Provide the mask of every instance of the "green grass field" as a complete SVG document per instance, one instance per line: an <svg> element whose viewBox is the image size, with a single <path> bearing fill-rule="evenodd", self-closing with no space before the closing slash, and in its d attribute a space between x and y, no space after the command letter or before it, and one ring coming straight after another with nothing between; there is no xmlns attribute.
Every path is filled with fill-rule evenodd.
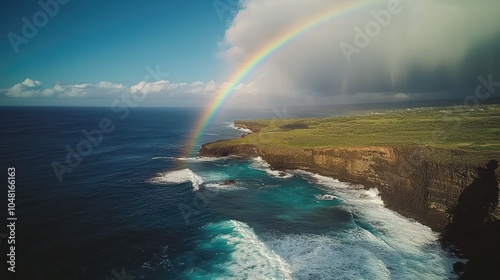
<svg viewBox="0 0 500 280"><path fill-rule="evenodd" d="M500 158L500 105L491 105L472 108L460 107L425 108L390 111L382 113L372 113L361 116L337 117L331 118L289 119L276 119L241 121L234 121L238 125L244 125L256 132L241 138L215 143L213 145L242 144L250 144L262 147L293 151L296 148L326 148L352 146L393 146L408 145L429 146L457 150L464 152L472 159L477 158L493 157Z"/></svg>

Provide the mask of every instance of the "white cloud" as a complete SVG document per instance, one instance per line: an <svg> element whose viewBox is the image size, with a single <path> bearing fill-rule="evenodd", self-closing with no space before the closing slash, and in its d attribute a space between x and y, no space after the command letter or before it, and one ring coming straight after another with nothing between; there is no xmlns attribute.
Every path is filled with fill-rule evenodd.
<svg viewBox="0 0 500 280"><path fill-rule="evenodd" d="M6 91L5 95L11 97L18 97L25 98L34 96L40 93L41 89L40 88L41 82L36 80L33 80L29 78L26 78L23 82L16 84L10 88Z"/></svg>
<svg viewBox="0 0 500 280"><path fill-rule="evenodd" d="M298 101L318 97L352 95L358 92L389 92L431 90L441 89L439 83L449 86L461 82L464 76L473 81L480 73L468 73L470 67L462 64L477 47L489 43L500 33L500 18L497 13L500 8L500 1L486 0L472 3L464 0L449 1L441 0L399 1L402 11L398 14L392 14L390 23L371 39L367 47L359 48L360 53L351 55L352 61L348 63L340 47L343 42L354 45L355 28L364 29L368 23L374 21L373 14L387 9L389 0L314 0L300 1L278 0L247 0L225 33L222 55L235 70L244 67L246 60L270 42L295 26L328 10L359 5L357 9L350 9L342 16L331 18L328 22L314 28L280 48L256 67L242 82L258 90L260 100ZM399 99L408 99L412 95L408 93L390 96ZM236 88L233 99L242 99Z"/></svg>
<svg viewBox="0 0 500 280"><path fill-rule="evenodd" d="M21 85L32 88L35 87L37 87L41 85L41 82L40 81L32 80L33 79L26 78L21 84Z"/></svg>
<svg viewBox="0 0 500 280"><path fill-rule="evenodd" d="M398 93L394 94L394 99L403 100L409 99L411 98L410 94L406 93Z"/></svg>
<svg viewBox="0 0 500 280"><path fill-rule="evenodd" d="M409 100L419 93L421 97L430 92L443 93L446 86L462 83L463 79L471 79L475 84L477 75L489 75L482 72L489 65L476 63L471 55L493 55L483 51L483 47L491 43L500 33L500 0L482 0L473 2L465 0L401 0L402 13L391 15L391 22L381 29L379 35L369 38L370 43L351 56L351 64L347 61L340 47L341 43L353 45L357 27L364 30L367 24L374 21L373 13L381 13L393 0L245 0L225 32L220 54L228 63L229 68L236 70L244 68L254 61L247 61L265 46L288 31L330 10L346 8L345 12L314 28L287 43L262 61L232 90L228 105L251 106L266 106L277 103L282 105L293 104L311 105L335 100L360 102L372 100ZM121 84L104 81L98 83L68 84L57 83L51 87L43 87L40 81L27 78L22 82L0 92L9 97L84 98L114 98L118 95L141 92L153 100L182 100L200 105L217 93L224 92L235 81L186 83L164 80L151 82L142 81L130 87ZM485 60L498 69L498 50L495 48L496 59Z"/></svg>
<svg viewBox="0 0 500 280"><path fill-rule="evenodd" d="M97 84L97 87L107 89L125 89L125 86L121 84L114 84L110 82L106 81L102 81Z"/></svg>
<svg viewBox="0 0 500 280"><path fill-rule="evenodd" d="M198 81L191 83L176 83L165 80L150 82L142 81L130 87L121 84L104 81L95 84L91 83L69 84L56 83L53 87L43 88L41 82L27 78L26 80L7 89L0 89L0 94L4 93L6 97L16 98L43 97L48 99L51 98L64 99L69 102L75 100L84 98L104 101L108 98L110 102L117 98L139 92L147 95L151 106L163 104L168 105L179 105L200 106L205 104L219 88L218 84L213 81L207 82Z"/></svg>
<svg viewBox="0 0 500 280"><path fill-rule="evenodd" d="M141 92L144 94L157 93L163 90L176 87L175 85L171 85L169 81L161 80L163 81L158 81L149 83L144 81L142 81L139 83L131 87L131 91L135 93L136 92Z"/></svg>
<svg viewBox="0 0 500 280"><path fill-rule="evenodd" d="M201 95L207 97L214 93L218 88L217 84L213 81L206 83L207 82L198 81L191 83L173 83L167 80L162 80L160 81L152 82L148 82L142 81L135 85L131 87L131 93L140 92L144 94L157 94L165 96L185 98L192 98L195 96L199 96Z"/></svg>
<svg viewBox="0 0 500 280"><path fill-rule="evenodd" d="M57 83L52 87L46 88L42 88L42 82L28 78L21 83L19 83L7 89L1 90L4 91L6 96L11 97L54 97L63 98L86 97L97 97L118 92L124 92L128 90L124 85L111 83L112 82L103 81L96 84L88 83L72 84L64 85L66 84Z"/></svg>
<svg viewBox="0 0 500 280"><path fill-rule="evenodd" d="M210 81L210 82L206 84L204 91L207 92L213 92L217 90L218 89L218 85L213 81Z"/></svg>

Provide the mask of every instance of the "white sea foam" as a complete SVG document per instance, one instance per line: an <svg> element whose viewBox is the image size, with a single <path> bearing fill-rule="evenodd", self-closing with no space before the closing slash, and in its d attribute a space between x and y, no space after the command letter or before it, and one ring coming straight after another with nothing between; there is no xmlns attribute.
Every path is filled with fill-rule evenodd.
<svg viewBox="0 0 500 280"><path fill-rule="evenodd" d="M227 275L219 275L216 277L225 279L292 279L290 267L278 254L268 248L266 244L260 240L253 230L247 224L237 221L231 220L208 225L203 228L208 232L215 235L210 242L214 244L224 243L229 245L234 248L229 261L219 265L228 271Z"/></svg>
<svg viewBox="0 0 500 280"><path fill-rule="evenodd" d="M198 172L198 175L203 178L204 182L209 183L217 183L226 180L230 179L230 175L227 172L219 170L220 171L211 170L207 170L209 171L204 171Z"/></svg>
<svg viewBox="0 0 500 280"><path fill-rule="evenodd" d="M199 186L204 183L204 180L190 169L181 169L183 170L178 170L162 173L157 174L157 176L150 179L149 182L156 184L178 184L186 182L191 182L194 190L195 191L199 190Z"/></svg>
<svg viewBox="0 0 500 280"><path fill-rule="evenodd" d="M253 132L249 129L239 127L234 124L234 122L231 122L227 123L230 128L238 130L247 134L249 134Z"/></svg>
<svg viewBox="0 0 500 280"><path fill-rule="evenodd" d="M212 189L225 190L241 190L246 188L233 184L215 183L208 183L204 185L204 187Z"/></svg>
<svg viewBox="0 0 500 280"><path fill-rule="evenodd" d="M330 266L348 266L343 269L349 272L353 277L340 277L350 279L366 278L387 279L408 279L409 275L417 279L442 279L450 277L453 262L458 260L440 248L437 234L427 227L415 221L406 218L384 207L384 204L377 189L366 190L360 186L352 186L334 179L306 172L300 171L304 176L319 185L328 192L342 199L344 203L341 207L347 207L350 212L354 214L358 225L352 229L347 230L339 236L343 246L338 245L331 237L303 236L285 236L286 241L271 240L272 248L283 257L289 263L295 272L304 263L304 267L311 263L320 266L322 258L314 260L314 256L331 255L326 259L342 263L330 263ZM358 262L368 262L377 267L376 271L365 271L366 274L358 275L368 266L358 267ZM336 274L326 265L318 270ZM331 250L322 251L325 247L330 247ZM299 250L304 250L309 253L302 254ZM370 274L374 277L364 277ZM322 248L319 244L324 244Z"/></svg>
<svg viewBox="0 0 500 280"><path fill-rule="evenodd" d="M372 252L371 244L363 243L363 239L357 236L360 240L356 241L354 237L349 240L326 235L276 235L270 234L263 237L263 241L275 252L281 256L289 265L291 269L293 279L391 279L391 273L388 268L383 259ZM394 279L405 279L407 278L395 278Z"/></svg>
<svg viewBox="0 0 500 280"><path fill-rule="evenodd" d="M448 257L437 248L437 244L429 243L422 246L415 246L407 243L403 243L396 246L394 244L401 241L387 242L386 238L381 238L362 228L358 227L350 229L336 235L290 234L267 234L261 238L266 245L283 259L290 267L293 279L445 279L454 278L451 270L452 264L456 260Z"/></svg>
<svg viewBox="0 0 500 280"><path fill-rule="evenodd" d="M367 190L360 186L356 187L353 187L347 184L331 178L315 174L310 174L311 178L314 178L315 183L319 184L325 187L336 195L346 200L348 208L360 216L366 217L366 220L370 221L377 225L384 226L386 227L381 229L391 228L400 236L403 230L403 234L408 231L412 233L421 232L420 236L426 236L421 240L420 244L430 241L436 241L437 235L431 231L431 229L416 222L408 219L384 207L384 204L379 194L379 191L375 188ZM395 222L405 224L405 228L394 227Z"/></svg>
<svg viewBox="0 0 500 280"><path fill-rule="evenodd" d="M217 161L225 159L227 159L227 157L186 157L180 157L175 159L188 162L208 162Z"/></svg>
<svg viewBox="0 0 500 280"><path fill-rule="evenodd" d="M338 199L337 197L332 195L326 194L324 195L315 195L316 199L319 200L333 200Z"/></svg>
<svg viewBox="0 0 500 280"><path fill-rule="evenodd" d="M282 178L284 179L293 177L293 174L287 172L276 170L272 170L267 162L260 157L255 157L257 158L252 158L252 168L259 170L264 171L270 176L277 178Z"/></svg>
<svg viewBox="0 0 500 280"><path fill-rule="evenodd" d="M173 157L153 157L152 160L166 159L171 160L176 159Z"/></svg>

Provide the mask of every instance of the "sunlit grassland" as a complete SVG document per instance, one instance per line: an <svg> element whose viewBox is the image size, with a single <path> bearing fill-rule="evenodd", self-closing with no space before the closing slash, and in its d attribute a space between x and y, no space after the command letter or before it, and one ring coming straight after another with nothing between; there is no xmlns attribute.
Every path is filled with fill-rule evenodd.
<svg viewBox="0 0 500 280"><path fill-rule="evenodd" d="M470 158L499 157L500 153L500 106L496 105L475 107L452 107L411 109L391 111L380 113L372 113L360 116L325 118L293 119L274 119L243 121L234 121L238 125L244 125L257 132L241 138L212 144L213 145L244 144L251 144L271 150L276 150L293 152L296 148L327 148L353 146L426 146L456 150L467 154ZM293 124L303 128L289 129Z"/></svg>

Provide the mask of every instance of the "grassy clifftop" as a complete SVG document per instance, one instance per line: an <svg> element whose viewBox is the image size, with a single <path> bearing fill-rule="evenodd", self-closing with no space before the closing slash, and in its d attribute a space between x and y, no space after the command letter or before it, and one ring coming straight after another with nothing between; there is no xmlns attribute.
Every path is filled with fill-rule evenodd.
<svg viewBox="0 0 500 280"><path fill-rule="evenodd" d="M499 186L500 180L500 105L471 108L433 108L402 110L361 116L312 119L284 119L237 121L235 125L250 129L254 132L238 139L220 141L203 145L200 151L201 156L260 156L276 170L300 169L369 187L377 187L386 207L429 226L443 234L444 240L460 248L464 256L470 260L464 267L463 279L496 279L481 276L498 275L500 245L500 193Z"/></svg>
<svg viewBox="0 0 500 280"><path fill-rule="evenodd" d="M459 154L462 159L471 163L483 161L490 158L500 158L500 105L491 105L472 108L460 107L427 108L402 110L358 116L327 118L293 119L275 119L244 121L234 121L237 126L248 128L255 132L241 138L216 142L207 145L211 148L247 144L270 151L275 150L280 153L290 153L307 148L318 150L325 148L371 146L422 146L440 148L435 150L433 157L439 161L448 161L450 149Z"/></svg>

